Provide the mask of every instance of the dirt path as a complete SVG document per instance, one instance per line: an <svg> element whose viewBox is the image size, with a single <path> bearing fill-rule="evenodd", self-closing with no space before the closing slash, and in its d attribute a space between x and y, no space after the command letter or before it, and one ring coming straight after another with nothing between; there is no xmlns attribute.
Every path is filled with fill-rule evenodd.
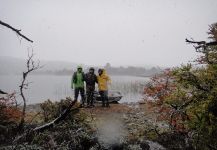
<svg viewBox="0 0 217 150"><path fill-rule="evenodd" d="M123 142L125 138L128 134L123 117L124 114L129 112L132 111L131 108L126 105L120 104L110 104L112 105L108 108L103 108L99 106L97 106L94 108L89 108L83 109L85 112L91 116L92 120L91 122L93 126L96 130L96 135L100 143L101 144L108 148L109 147L112 145L117 145Z"/></svg>
<svg viewBox="0 0 217 150"><path fill-rule="evenodd" d="M99 141L104 147L108 148L114 145L119 145L122 143L126 143L130 141L141 141L143 145L148 146L152 149L157 149L159 150L164 149L157 143L151 141L146 139L151 139L150 137L157 135L154 130L155 123L156 117L148 108L147 104L141 104L135 103L133 104L111 104L111 108L103 108L98 105L93 108L87 108L81 109L91 117L90 123L96 131L96 135Z"/></svg>

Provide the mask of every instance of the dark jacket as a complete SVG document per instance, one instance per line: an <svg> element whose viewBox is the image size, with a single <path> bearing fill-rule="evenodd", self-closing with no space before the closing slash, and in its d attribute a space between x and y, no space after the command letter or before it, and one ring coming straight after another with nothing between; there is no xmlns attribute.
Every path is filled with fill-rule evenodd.
<svg viewBox="0 0 217 150"><path fill-rule="evenodd" d="M85 80L87 89L90 88L96 89L95 88L95 83L98 83L97 78L98 77L94 74L89 73L85 74Z"/></svg>

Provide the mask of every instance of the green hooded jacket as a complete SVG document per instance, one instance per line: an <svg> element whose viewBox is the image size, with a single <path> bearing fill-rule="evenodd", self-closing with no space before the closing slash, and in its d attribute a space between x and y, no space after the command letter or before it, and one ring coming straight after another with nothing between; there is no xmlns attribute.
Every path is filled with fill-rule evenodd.
<svg viewBox="0 0 217 150"><path fill-rule="evenodd" d="M76 71L76 73L75 71L72 77L71 84L71 88L74 88L72 87L77 88L84 88L84 86L85 76L83 71L81 72ZM81 69L83 68L79 66L78 69L81 68Z"/></svg>

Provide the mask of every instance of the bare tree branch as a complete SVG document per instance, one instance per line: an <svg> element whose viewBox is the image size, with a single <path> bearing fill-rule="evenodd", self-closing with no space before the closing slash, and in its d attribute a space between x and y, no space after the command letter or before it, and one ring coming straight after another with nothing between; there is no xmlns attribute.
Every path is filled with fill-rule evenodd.
<svg viewBox="0 0 217 150"><path fill-rule="evenodd" d="M185 41L188 43L193 44L197 44L197 46L195 46L195 49L204 48L208 46L213 46L217 45L217 41L210 42L202 41L195 41L192 39L193 40L188 40L186 37Z"/></svg>
<svg viewBox="0 0 217 150"><path fill-rule="evenodd" d="M0 89L0 94L9 94L5 92Z"/></svg>
<svg viewBox="0 0 217 150"><path fill-rule="evenodd" d="M1 21L0 19L0 23L1 25L6 27L17 33L19 36L32 43L33 43L33 41L21 33L20 34L21 30L19 29L17 29L6 23Z"/></svg>
<svg viewBox="0 0 217 150"><path fill-rule="evenodd" d="M26 98L25 98L23 90L26 89L27 89L27 88L29 84L29 82L26 82L26 79L29 73L31 73L33 71L41 68L40 63L39 61L37 64L38 65L35 65L35 61L33 59L33 55L34 57L33 49L30 54L29 50L28 53L28 58L26 63L27 69L27 71L25 72L23 72L23 77L20 87L19 85L20 89L20 94L23 100L23 107L21 120L19 125L19 129L22 129L25 121L25 117L26 111L25 113L26 107Z"/></svg>

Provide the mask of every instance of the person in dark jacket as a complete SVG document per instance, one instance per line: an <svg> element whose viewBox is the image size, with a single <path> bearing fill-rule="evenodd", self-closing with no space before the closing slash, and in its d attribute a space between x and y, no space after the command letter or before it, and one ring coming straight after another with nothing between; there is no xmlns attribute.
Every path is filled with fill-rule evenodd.
<svg viewBox="0 0 217 150"><path fill-rule="evenodd" d="M87 106L90 107L94 107L93 101L95 88L95 83L99 83L97 81L97 77L94 72L94 68L92 67L88 70L90 71L86 74L85 75L86 88L87 100Z"/></svg>
<svg viewBox="0 0 217 150"><path fill-rule="evenodd" d="M75 71L72 77L71 86L72 90L74 85L74 100L77 101L79 94L80 92L81 98L81 107L83 107L85 102L85 97L84 92L85 94L84 86L85 76L81 66L78 66L77 69L76 73Z"/></svg>

